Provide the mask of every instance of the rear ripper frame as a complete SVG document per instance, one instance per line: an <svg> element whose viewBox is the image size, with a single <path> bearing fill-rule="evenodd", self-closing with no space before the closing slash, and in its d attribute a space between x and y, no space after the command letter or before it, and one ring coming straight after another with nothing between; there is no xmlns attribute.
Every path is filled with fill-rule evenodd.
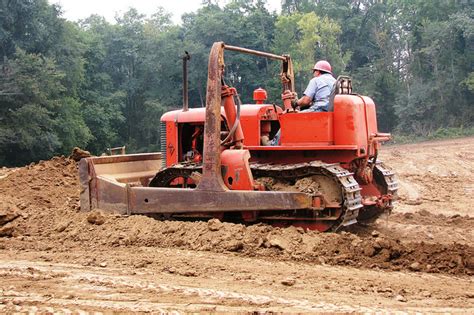
<svg viewBox="0 0 474 315"><path fill-rule="evenodd" d="M318 210L319 198L300 192L233 190L228 189L224 183L221 172L221 99L222 79L224 68L224 50L236 51L283 61L281 77L284 90L294 91L293 71L290 57L278 55L227 45L222 42L215 42L212 47L209 58L205 116L202 176L196 188L186 189L146 187L153 176L161 169L161 153L137 154L84 158L79 162L80 183L81 187L80 202L82 211L90 211L97 208L122 214L186 214L203 212L209 213L252 211L265 211L311 209Z"/></svg>

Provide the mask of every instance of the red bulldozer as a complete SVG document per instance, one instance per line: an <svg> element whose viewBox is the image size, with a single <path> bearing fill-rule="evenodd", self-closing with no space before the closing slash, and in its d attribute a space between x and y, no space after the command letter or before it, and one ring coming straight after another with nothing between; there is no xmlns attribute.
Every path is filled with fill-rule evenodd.
<svg viewBox="0 0 474 315"><path fill-rule="evenodd" d="M349 77L339 77L333 90L328 112L297 112L291 106L291 100L284 98L281 107L274 104L266 104L266 91L258 88L254 93L255 104L241 104L236 89L224 83L224 51L233 51L281 61L282 92L294 92L294 74L290 56L273 54L228 45L217 41L212 47L209 58L206 103L206 108L188 108L186 64L188 57L184 57L183 108L165 113L161 119L161 153L131 154L84 158L80 161L81 209L86 212L96 208L123 214L144 214L167 219L186 218L215 218L245 223L264 222L277 226L295 226L322 231L332 231L391 211L397 192L398 185L394 173L377 159L381 143L390 139L390 134L378 133L375 104L371 98L352 93L352 86ZM262 140L271 138L281 129L280 145L275 146L262 145Z"/></svg>

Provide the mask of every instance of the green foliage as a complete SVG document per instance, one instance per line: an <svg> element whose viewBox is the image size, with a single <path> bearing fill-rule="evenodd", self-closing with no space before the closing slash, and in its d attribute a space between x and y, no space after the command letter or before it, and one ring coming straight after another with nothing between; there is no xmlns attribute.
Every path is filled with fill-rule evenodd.
<svg viewBox="0 0 474 315"><path fill-rule="evenodd" d="M10 93L6 93L0 100L0 111L3 122L0 131L0 152L3 157L5 164L18 164L47 158L54 154L66 154L76 145L86 145L91 137L90 131L84 122L80 108L80 103L74 98L65 96L66 89L62 84L66 74L59 70L53 60L41 55L28 53L22 50L18 49L12 60L6 66L10 70L3 76L8 77Z"/></svg>
<svg viewBox="0 0 474 315"><path fill-rule="evenodd" d="M273 50L288 53L292 56L297 84L297 90L304 90L308 81L312 76L312 68L316 60L323 59L327 60L332 64L334 74L343 71L350 56L350 52L342 55L338 40L341 30L339 24L327 17L319 17L313 12L304 14L298 13L279 16L275 25L275 34Z"/></svg>
<svg viewBox="0 0 474 315"><path fill-rule="evenodd" d="M75 146L81 147L85 147L92 138L91 130L87 126L81 112L81 105L78 100L70 97L63 98L54 118L54 128L55 132L58 136L61 146L58 152L71 152Z"/></svg>
<svg viewBox="0 0 474 315"><path fill-rule="evenodd" d="M91 133L91 139L86 148L89 150L98 154L106 151L106 148L115 147L122 144L118 131L122 128L125 121L119 104L123 103L125 95L119 91L106 98L101 99L94 103L87 104L82 110L84 120Z"/></svg>
<svg viewBox="0 0 474 315"><path fill-rule="evenodd" d="M400 119L398 128L408 131L425 134L441 127L453 127L461 125L472 125L474 119L473 104L472 100L473 94L469 84L474 62L473 46L474 34L474 18L464 13L457 13L447 16L441 16L432 21L426 18L417 24L416 41L413 37L412 53L413 62L409 64L408 70L412 75L405 80L407 94L399 94L395 108L397 115Z"/></svg>
<svg viewBox="0 0 474 315"><path fill-rule="evenodd" d="M224 8L214 5L207 5L196 12L183 16L184 42L185 46L195 47L195 50L189 50L193 57L190 64L190 92L199 92L197 94L191 93L190 98L191 104L202 104L205 97L205 83L207 79L207 68L209 49L215 41L222 41L230 45L236 45L258 50L270 51L271 41L273 36L275 16L267 11L262 1L232 1ZM236 87L242 97L243 102L250 102L253 90L278 77L278 71L270 71L270 61L261 58L228 52L225 56L226 67L225 72L225 78L227 83ZM195 83L201 84L196 88Z"/></svg>
<svg viewBox="0 0 474 315"><path fill-rule="evenodd" d="M59 11L59 7L49 5L46 0L27 1L21 0L11 0L7 1L3 0L0 3L0 53L4 56L9 57L15 54L17 47L29 52L46 55L54 51L54 47L62 31L61 20L58 19Z"/></svg>
<svg viewBox="0 0 474 315"><path fill-rule="evenodd" d="M474 92L474 72L470 72L466 79L460 82L461 86L465 87L466 88L471 92Z"/></svg>
<svg viewBox="0 0 474 315"><path fill-rule="evenodd" d="M311 66L321 58L331 62L335 75L346 74L352 75L355 92L371 96L376 103L380 131L395 131L397 139L410 140L472 135L474 116L474 31L473 8L468 1L386 0L284 0L281 15L267 11L264 0L232 0L221 6L219 1L205 1L198 11L182 16L182 25L173 25L168 12L159 7L149 18L132 9L116 17L116 23L109 23L102 17L94 15L78 23L72 23L61 18L60 8L43 0L26 1L10 0L0 2L0 165L18 165L68 152L74 146L81 146L99 155L109 147L124 145L133 151L151 151L160 147L159 120L163 112L181 107L182 56L185 50L191 54L189 65L189 98L191 107L202 107L205 101L208 55L211 45L217 41L258 50L291 55L295 65L296 89L301 94L311 76ZM251 102L252 91L260 86L268 90L269 102L281 103L280 64L275 61L229 52L225 52L225 82L237 88L244 104Z"/></svg>
<svg viewBox="0 0 474 315"><path fill-rule="evenodd" d="M8 125L3 125L0 129L0 155L3 159L2 164L11 165L22 164L41 159L46 159L57 151L61 145L57 135L53 129L54 121L51 116L51 112L44 107L34 104L25 104L25 105L11 112L6 117L8 121Z"/></svg>
<svg viewBox="0 0 474 315"><path fill-rule="evenodd" d="M19 107L24 103L36 103L48 109L53 110L58 106L57 100L65 90L61 82L64 77L64 73L57 68L53 60L38 54L34 54L28 53L18 48L13 60L6 65L9 69L8 75L11 79L13 83L14 95L3 99L8 105L9 108Z"/></svg>
<svg viewBox="0 0 474 315"><path fill-rule="evenodd" d="M462 126L461 127L451 128L446 128L442 127L438 129L432 133L428 135L428 139L437 139L456 138L468 136L473 136L474 134L474 127L470 127L466 128Z"/></svg>
<svg viewBox="0 0 474 315"><path fill-rule="evenodd" d="M3 73L3 77L9 82L8 89L0 99L0 109L2 124L0 131L0 155L3 159L2 163L7 164L25 163L40 158L45 158L54 153L60 146L60 142L54 131L54 122L53 113L58 107L59 95L64 89L60 82L64 75L56 69L53 61L40 55L29 54L22 50L18 49L13 60L3 66L9 70Z"/></svg>
<svg viewBox="0 0 474 315"><path fill-rule="evenodd" d="M313 11L316 7L315 2L317 1L305 0L283 0L281 1L282 5L282 13L290 15L297 12L303 12L305 13Z"/></svg>
<svg viewBox="0 0 474 315"><path fill-rule="evenodd" d="M390 144L398 144L411 143L425 141L430 140L453 139L457 138L470 137L474 136L474 127L466 127L462 126L460 127L456 127L446 128L442 127L434 131L424 135L417 134L397 133L393 134L393 139Z"/></svg>

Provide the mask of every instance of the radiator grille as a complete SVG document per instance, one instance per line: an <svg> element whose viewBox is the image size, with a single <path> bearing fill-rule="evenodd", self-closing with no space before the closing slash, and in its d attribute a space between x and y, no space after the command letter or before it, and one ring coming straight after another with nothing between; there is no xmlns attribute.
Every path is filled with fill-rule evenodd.
<svg viewBox="0 0 474 315"><path fill-rule="evenodd" d="M160 150L162 154L162 166L163 168L166 167L166 150L167 146L166 131L166 122L162 122L164 121L160 122Z"/></svg>

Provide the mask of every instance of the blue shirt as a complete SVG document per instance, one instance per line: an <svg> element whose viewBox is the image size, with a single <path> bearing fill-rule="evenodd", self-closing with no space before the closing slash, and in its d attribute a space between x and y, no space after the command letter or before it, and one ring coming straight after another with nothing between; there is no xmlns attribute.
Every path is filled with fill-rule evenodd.
<svg viewBox="0 0 474 315"><path fill-rule="evenodd" d="M308 97L311 98L312 102L309 108L314 111L328 111L329 99L331 92L336 80L330 73L325 73L321 75L310 80L306 89L303 94Z"/></svg>

